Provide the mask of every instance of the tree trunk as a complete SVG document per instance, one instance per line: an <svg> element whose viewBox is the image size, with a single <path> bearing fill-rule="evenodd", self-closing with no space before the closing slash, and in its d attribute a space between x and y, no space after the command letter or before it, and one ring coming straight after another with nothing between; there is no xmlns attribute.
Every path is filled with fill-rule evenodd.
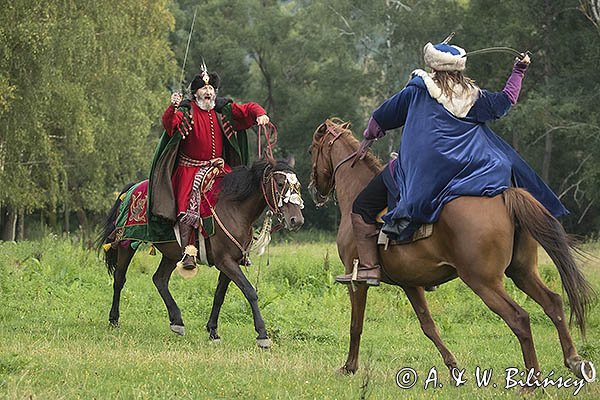
<svg viewBox="0 0 600 400"><path fill-rule="evenodd" d="M48 213L48 224L52 233L59 233L60 231L60 223L59 225L56 209L54 209Z"/></svg>
<svg viewBox="0 0 600 400"><path fill-rule="evenodd" d="M395 142L396 136L393 132L389 132L388 135L388 151L386 155L387 158L384 159L384 162L390 159L392 152L396 152L398 149L396 146Z"/></svg>
<svg viewBox="0 0 600 400"><path fill-rule="evenodd" d="M15 239L16 231L17 213L12 207L8 206L7 211L5 215L5 222L2 230L0 239L4 241L14 241Z"/></svg>
<svg viewBox="0 0 600 400"><path fill-rule="evenodd" d="M553 25L554 15L553 17L552 0L546 0L544 6L546 32L544 32L544 41L545 49L542 60L543 61L545 77L544 78L546 95L550 95L549 91L550 83L550 76L553 76L552 66L552 62L548 53L552 48L552 44L550 41L550 35ZM549 178L551 167L551 163L553 147L552 133L548 132L545 138L544 154L542 168L542 179L547 183L549 182Z"/></svg>
<svg viewBox="0 0 600 400"><path fill-rule="evenodd" d="M549 177L551 165L553 145L552 137L552 133L548 133L545 138L545 142L544 153L542 168L542 178L545 182L549 182Z"/></svg>
<svg viewBox="0 0 600 400"><path fill-rule="evenodd" d="M265 81L267 89L267 97L264 103L264 107L271 119L273 119L275 112L275 103L274 94L273 79L271 75L268 70L267 64L261 53L258 50L255 55L255 59L257 63Z"/></svg>
<svg viewBox="0 0 600 400"><path fill-rule="evenodd" d="M23 209L19 209L18 214L17 223L17 227L16 240L19 241L24 241L25 239L25 213Z"/></svg>
<svg viewBox="0 0 600 400"><path fill-rule="evenodd" d="M70 233L70 218L69 211L70 213L69 204L68 175L65 171L64 177L64 181L63 182L65 194L64 195L64 232L66 232L68 236Z"/></svg>
<svg viewBox="0 0 600 400"><path fill-rule="evenodd" d="M68 234L70 234L70 219L69 210L67 205L65 202L64 217L64 231Z"/></svg>
<svg viewBox="0 0 600 400"><path fill-rule="evenodd" d="M83 209L78 209L76 213L79 224L79 227L81 238L82 243L85 248L91 249L94 246L89 237L89 226L86 213Z"/></svg>

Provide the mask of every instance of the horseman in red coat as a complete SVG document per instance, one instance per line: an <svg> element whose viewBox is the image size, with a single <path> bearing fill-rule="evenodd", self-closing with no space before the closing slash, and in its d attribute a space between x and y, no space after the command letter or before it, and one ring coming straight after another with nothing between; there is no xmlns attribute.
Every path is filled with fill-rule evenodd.
<svg viewBox="0 0 600 400"><path fill-rule="evenodd" d="M190 269L196 268L197 247L195 247L196 233L203 217L215 203L222 176L231 171L231 167L248 163L248 144L245 130L255 124L264 125L270 123L266 112L259 104L251 102L243 104L234 103L231 99L217 97L220 80L216 73L209 73L203 65L202 71L193 79L191 86L192 100L183 100L181 93L172 93L171 103L164 113L162 120L165 130L155 154L150 175L149 192L149 203L148 236L152 237L152 231L158 232L166 224L173 225L180 244L184 250L181 262L183 268ZM209 179L209 188L205 187L207 174L216 174L216 180Z"/></svg>

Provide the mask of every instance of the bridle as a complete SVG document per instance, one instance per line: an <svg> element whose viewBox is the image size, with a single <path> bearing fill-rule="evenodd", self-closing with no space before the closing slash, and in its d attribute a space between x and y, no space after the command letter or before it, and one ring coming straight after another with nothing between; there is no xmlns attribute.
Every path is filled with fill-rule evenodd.
<svg viewBox="0 0 600 400"><path fill-rule="evenodd" d="M273 171L272 165L267 165L263 172L261 187L264 199L271 212L281 220L283 217L283 206L288 203L296 204L302 209L304 207L300 192L300 184L295 174L290 171ZM242 253L242 265L249 265L249 250L252 244L252 239L246 248L237 240L225 226L217 214L213 206L207 201L212 215L221 229L231 241ZM275 175L282 175L287 178L281 190L277 190L277 184L274 178ZM270 197L266 189L267 185L271 186ZM272 230L276 230L279 226L275 226Z"/></svg>
<svg viewBox="0 0 600 400"><path fill-rule="evenodd" d="M312 166L312 171L311 180L309 187L314 202L317 207L321 207L327 203L333 196L336 184L335 180L335 176L340 167L347 162L353 159L357 154L356 150L353 152L339 162L337 164L333 169L330 179L328 192L325 194L320 193L316 187L317 175L317 163L323 152L323 148L327 145L330 149L336 141L344 134L349 132L349 130L345 128L341 128L336 131L327 123L325 123L326 131L318 142L316 146L317 155L315 161ZM327 140L329 135L333 136L331 139Z"/></svg>
<svg viewBox="0 0 600 400"><path fill-rule="evenodd" d="M281 219L283 216L283 208L284 204L290 203L298 205L302 209L304 206L301 196L301 185L297 178L296 174L290 171L272 171L272 166L268 165L263 172L263 178L261 184L263 195L268 207L273 214L274 215ZM285 181L282 188L278 190L276 180L274 179L275 175L285 176ZM270 197L269 195L267 189L270 185Z"/></svg>

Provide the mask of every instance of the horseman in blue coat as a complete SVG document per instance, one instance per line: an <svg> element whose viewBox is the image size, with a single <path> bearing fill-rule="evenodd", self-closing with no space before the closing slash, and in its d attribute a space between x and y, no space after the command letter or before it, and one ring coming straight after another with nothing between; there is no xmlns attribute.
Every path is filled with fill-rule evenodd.
<svg viewBox="0 0 600 400"><path fill-rule="evenodd" d="M528 54L517 60L502 92L493 92L480 88L462 73L466 64L465 51L460 47L446 43L428 44L424 47L424 62L432 71L415 70L405 88L387 100L372 114L364 134L365 139L377 139L383 137L387 130L403 127L402 142L397 159L390 162L383 171L372 180L354 202L351 217L359 258L359 266L355 282L365 282L370 285L379 285L380 271L376 239L378 230L376 216L387 205L389 193L396 199L396 206L383 216L383 231L396 240L408 241L420 225L436 222L445 204L460 196L495 196L512 186L525 188L556 217L569 213L555 194L513 149L487 126L485 122L503 117L517 102L523 78L530 62ZM339 283L351 283L352 273L336 277Z"/></svg>

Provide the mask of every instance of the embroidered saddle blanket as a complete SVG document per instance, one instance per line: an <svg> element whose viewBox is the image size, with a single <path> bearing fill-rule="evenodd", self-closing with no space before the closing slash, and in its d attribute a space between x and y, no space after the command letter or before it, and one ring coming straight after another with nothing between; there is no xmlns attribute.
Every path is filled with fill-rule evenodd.
<svg viewBox="0 0 600 400"><path fill-rule="evenodd" d="M176 239L173 227L169 224L161 224L152 237L148 237L147 225L148 221L147 212L148 200L147 202L148 188L148 179L134 185L125 193L121 197L121 203L118 216L115 225L115 242L126 240L158 243L175 241Z"/></svg>
<svg viewBox="0 0 600 400"><path fill-rule="evenodd" d="M133 186L121 196L121 203L118 216L115 224L116 228L114 238L116 242L125 240L149 242L156 243L177 241L173 225L165 223L160 225L160 229L154 229L150 236L147 229L148 218L147 213L148 179ZM211 208L215 206L217 195L220 190L220 179L216 179L222 174L221 166L208 165L200 168L195 179L189 207L182 219L186 219L186 223L201 228L201 232L204 238L208 238L214 234L214 227Z"/></svg>

